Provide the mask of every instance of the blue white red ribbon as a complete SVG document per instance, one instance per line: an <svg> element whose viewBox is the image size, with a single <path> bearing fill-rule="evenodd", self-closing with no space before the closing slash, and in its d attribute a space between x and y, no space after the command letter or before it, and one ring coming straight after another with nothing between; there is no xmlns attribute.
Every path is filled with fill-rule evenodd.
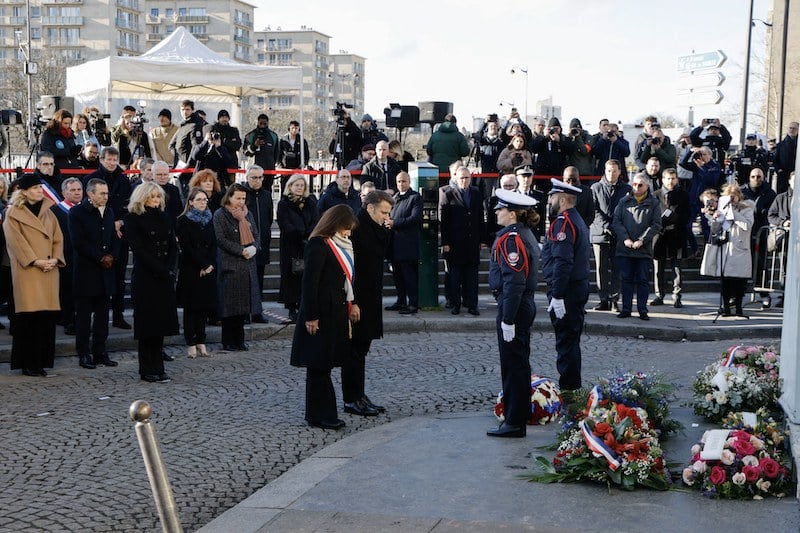
<svg viewBox="0 0 800 533"><path fill-rule="evenodd" d="M587 406L586 411L587 415L593 409L597 407L602 399L602 394L599 386L595 385L591 390L588 396Z"/></svg>
<svg viewBox="0 0 800 533"><path fill-rule="evenodd" d="M731 348L725 360L721 365L723 367L731 367L735 360L735 355L738 350L744 347L743 345L738 345Z"/></svg>
<svg viewBox="0 0 800 533"><path fill-rule="evenodd" d="M43 189L44 195L57 204L62 201L60 194L53 189L47 182L42 179L40 181Z"/></svg>
<svg viewBox="0 0 800 533"><path fill-rule="evenodd" d="M609 448L601 438L593 434L583 419L579 424L580 429L587 446L594 456L600 458L605 458L610 469L614 471L620 467L622 462L619 456L613 450Z"/></svg>
<svg viewBox="0 0 800 533"><path fill-rule="evenodd" d="M59 202L58 201L57 205L60 209L66 213L68 213L71 208L74 207L75 204L66 200L63 200Z"/></svg>

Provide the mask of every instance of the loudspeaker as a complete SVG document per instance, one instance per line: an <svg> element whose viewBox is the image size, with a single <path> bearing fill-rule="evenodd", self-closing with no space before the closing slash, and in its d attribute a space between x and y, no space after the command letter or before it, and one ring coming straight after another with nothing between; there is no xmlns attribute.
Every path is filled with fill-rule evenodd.
<svg viewBox="0 0 800 533"><path fill-rule="evenodd" d="M5 109L0 111L0 124L5 125L16 125L23 124L22 120L22 116L20 112L12 109Z"/></svg>
<svg viewBox="0 0 800 533"><path fill-rule="evenodd" d="M453 103L451 102L427 101L429 102L419 102L420 119L418 120L422 123L434 124L444 122L444 117L448 114L452 113L453 109Z"/></svg>
<svg viewBox="0 0 800 533"><path fill-rule="evenodd" d="M41 97L40 101L37 105L37 109L41 108L40 110L43 120L50 120L56 111L60 109L65 109L74 115L74 98L70 97L50 95L45 95Z"/></svg>
<svg viewBox="0 0 800 533"><path fill-rule="evenodd" d="M420 109L416 106L399 106L401 107L389 108L385 108L384 113L386 117L386 126L401 129L414 127L418 125L420 121Z"/></svg>

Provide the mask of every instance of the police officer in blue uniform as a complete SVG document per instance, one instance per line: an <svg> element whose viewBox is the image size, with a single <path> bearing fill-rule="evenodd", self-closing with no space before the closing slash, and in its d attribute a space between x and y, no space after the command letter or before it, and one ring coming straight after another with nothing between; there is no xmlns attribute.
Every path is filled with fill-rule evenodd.
<svg viewBox="0 0 800 533"><path fill-rule="evenodd" d="M489 285L498 302L497 329L503 387L504 421L498 428L487 431L487 435L495 437L524 437L526 433L526 423L531 418L530 361L530 331L535 315L534 293L536 289L540 250L531 228L536 227L539 221L539 216L535 209L536 201L526 195L513 191L499 189L495 192L498 200L495 208L498 224L503 227L497 234L490 257Z"/></svg>
<svg viewBox="0 0 800 533"><path fill-rule="evenodd" d="M585 306L588 299L590 270L589 263L590 245L588 228L575 207L580 189L553 178L549 198L550 213L553 220L547 232L542 251L542 274L548 285L547 295L549 300L548 312L556 335L557 367L560 376L559 385L562 390L573 390L581 387L581 355L580 340L585 318Z"/></svg>

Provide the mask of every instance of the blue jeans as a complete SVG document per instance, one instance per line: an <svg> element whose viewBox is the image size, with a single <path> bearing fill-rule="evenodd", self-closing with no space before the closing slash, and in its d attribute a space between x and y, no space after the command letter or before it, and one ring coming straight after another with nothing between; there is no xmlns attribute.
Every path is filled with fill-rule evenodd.
<svg viewBox="0 0 800 533"><path fill-rule="evenodd" d="M646 257L635 257L617 256L617 263L621 273L622 281L621 291L622 295L622 311L631 312L634 292L636 293L637 301L637 310L640 312L647 312L647 299L649 295L649 269L653 259Z"/></svg>

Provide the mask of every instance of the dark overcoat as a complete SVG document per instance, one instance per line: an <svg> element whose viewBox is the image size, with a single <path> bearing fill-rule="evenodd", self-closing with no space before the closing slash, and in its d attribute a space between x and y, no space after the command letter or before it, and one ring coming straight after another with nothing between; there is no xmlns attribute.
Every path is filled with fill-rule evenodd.
<svg viewBox="0 0 800 533"><path fill-rule="evenodd" d="M134 314L134 336L136 340L179 334L175 289L175 276L172 270L177 260L177 246L173 225L168 214L158 208L146 208L145 212L140 215L132 213L127 214L124 220L127 239L134 258L131 279L131 292Z"/></svg>
<svg viewBox="0 0 800 533"><path fill-rule="evenodd" d="M217 243L217 249L219 312L221 318L236 316L257 314L262 311L255 257L246 260L241 254L245 246L240 243L239 230L239 224L229 212L224 207L217 210L213 216L214 231ZM258 250L260 246L260 237L258 228L251 214L248 210L247 218L255 240L253 244Z"/></svg>
<svg viewBox="0 0 800 533"><path fill-rule="evenodd" d="M681 257L680 252L686 247L686 226L690 217L690 205L688 192L678 187L671 191L662 188L654 192L654 197L660 202L662 230L654 242L654 258L661 260Z"/></svg>
<svg viewBox="0 0 800 533"><path fill-rule="evenodd" d="M256 256L256 261L257 265L266 265L270 263L270 252L271 230L273 219L273 212L272 190L263 185L260 189L253 189L249 185L245 184L247 191L247 206L249 211L252 215L259 232L260 240L259 252Z"/></svg>
<svg viewBox="0 0 800 533"><path fill-rule="evenodd" d="M217 303L217 288L216 241L213 224L210 220L205 227L183 215L177 219L176 232L181 252L180 256L177 289L177 304L185 310L202 311L212 311L216 309ZM209 274L201 276L199 272L213 265L215 269Z"/></svg>
<svg viewBox="0 0 800 533"><path fill-rule="evenodd" d="M103 256L110 254L117 260L119 255L120 242L116 235L113 211L107 206L102 216L97 208L87 199L69 210L69 233L75 239L71 258L73 263L73 294L85 297L91 297L115 294L115 268L103 269L100 262Z"/></svg>
<svg viewBox="0 0 800 533"><path fill-rule="evenodd" d="M486 229L484 222L483 202L481 192L475 187L470 187L469 206L465 203L462 191L456 187L443 187L440 191L441 235L441 244L450 246L450 252L444 255L447 260L460 264L478 264L480 260L480 245L487 242Z"/></svg>
<svg viewBox="0 0 800 533"><path fill-rule="evenodd" d="M405 261L417 261L419 257L419 236L422 219L422 198L416 191L410 190L405 195L395 194L395 204L392 209L390 216L393 222L391 233L391 242L389 259L396 262Z"/></svg>
<svg viewBox="0 0 800 533"><path fill-rule="evenodd" d="M370 217L367 209L362 209L357 216L358 225L351 234L354 249L355 261L354 288L355 303L360 307L360 320L354 324L353 338L362 340L377 339L381 338L383 334L383 324L382 313L383 309L382 296L384 265L389 238L389 231L383 226L374 222Z"/></svg>
<svg viewBox="0 0 800 533"><path fill-rule="evenodd" d="M289 201L286 196L282 197L278 204L277 211L277 221L280 232L279 250L280 264L280 294L283 302L289 306L295 306L300 303L300 298L302 274L292 274L292 259L303 259L307 240L319 219L316 198L312 195L305 199L302 211L297 203Z"/></svg>
<svg viewBox="0 0 800 533"><path fill-rule="evenodd" d="M310 239L305 249L305 266L302 281L302 297L292 346L291 359L292 366L325 370L341 365L343 357L350 352L349 333L350 329L345 288L345 275L336 258L323 237L317 236ZM310 335L305 326L305 321L319 320L319 329L315 335Z"/></svg>

